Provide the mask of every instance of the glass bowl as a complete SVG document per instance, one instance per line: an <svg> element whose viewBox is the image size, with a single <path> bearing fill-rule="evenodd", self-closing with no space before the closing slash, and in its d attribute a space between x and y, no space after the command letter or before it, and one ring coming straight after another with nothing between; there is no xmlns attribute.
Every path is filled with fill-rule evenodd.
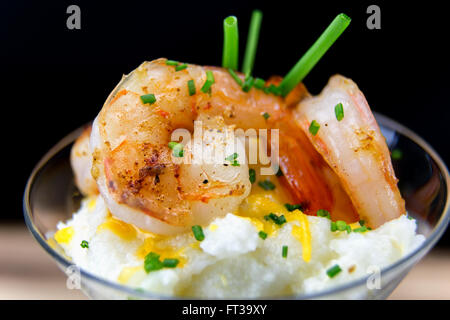
<svg viewBox="0 0 450 320"><path fill-rule="evenodd" d="M410 215L416 219L419 233L423 234L426 238L422 245L406 256L381 270L381 289L369 289L370 275L314 294L291 296L282 298L293 299L383 299L389 296L412 267L429 251L445 231L449 220L449 175L446 166L434 150L422 139L405 127L382 115L374 114L391 150L397 149L393 165L399 180L399 188L406 201L406 207ZM45 235L56 230L56 222L69 219L74 211L78 209L81 197L75 187L69 158L71 146L84 128L79 128L64 138L51 149L35 167L26 185L23 202L24 213L26 224L37 241L68 276L68 286L78 285L88 297L95 299L124 299L129 298L160 299L175 298L144 292L103 279L85 270L75 268L69 258L65 256L61 248L47 244Z"/></svg>

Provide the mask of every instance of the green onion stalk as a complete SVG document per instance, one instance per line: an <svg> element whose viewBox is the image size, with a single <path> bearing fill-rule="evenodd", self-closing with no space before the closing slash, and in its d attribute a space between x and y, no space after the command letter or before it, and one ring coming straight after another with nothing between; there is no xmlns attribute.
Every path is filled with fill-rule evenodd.
<svg viewBox="0 0 450 320"><path fill-rule="evenodd" d="M234 16L230 16L224 19L224 40L222 62L222 66L227 69L238 70L238 56L239 48L238 44L239 40L238 35L238 27L237 18Z"/></svg>
<svg viewBox="0 0 450 320"><path fill-rule="evenodd" d="M312 46L300 59L292 69L288 73L280 84L279 87L281 95L285 97L297 84L301 82L332 45L339 37L348 26L352 20L346 15L342 13L337 16Z"/></svg>

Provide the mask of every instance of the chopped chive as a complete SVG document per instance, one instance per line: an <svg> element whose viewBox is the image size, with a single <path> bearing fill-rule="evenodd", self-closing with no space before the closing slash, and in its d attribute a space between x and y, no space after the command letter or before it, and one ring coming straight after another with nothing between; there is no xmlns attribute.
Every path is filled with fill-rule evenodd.
<svg viewBox="0 0 450 320"><path fill-rule="evenodd" d="M258 184L260 187L267 191L269 190L273 190L275 189L275 185L269 180L265 180L263 181L259 181Z"/></svg>
<svg viewBox="0 0 450 320"><path fill-rule="evenodd" d="M288 246L284 245L282 248L282 256L283 258L287 258L288 254Z"/></svg>
<svg viewBox="0 0 450 320"><path fill-rule="evenodd" d="M256 173L254 169L249 169L249 181L253 184L256 180Z"/></svg>
<svg viewBox="0 0 450 320"><path fill-rule="evenodd" d="M224 31L224 40L222 62L222 66L225 68L230 68L233 70L237 70L238 68L239 37L238 32L238 22L236 16L230 16L225 18L223 23Z"/></svg>
<svg viewBox="0 0 450 320"><path fill-rule="evenodd" d="M266 112L264 112L262 116L263 116L266 121L270 116L267 112Z"/></svg>
<svg viewBox="0 0 450 320"><path fill-rule="evenodd" d="M171 259L168 258L164 259L162 263L164 267L169 268L174 268L178 265L179 261L178 259Z"/></svg>
<svg viewBox="0 0 450 320"><path fill-rule="evenodd" d="M260 232L258 234L261 239L265 240L267 237L268 236L266 232L262 231L258 231Z"/></svg>
<svg viewBox="0 0 450 320"><path fill-rule="evenodd" d="M320 128L320 124L315 120L313 120L310 125L309 130L310 133L315 136L318 132Z"/></svg>
<svg viewBox="0 0 450 320"><path fill-rule="evenodd" d="M331 278L332 278L342 271L339 265L337 264L333 266L326 271L327 275Z"/></svg>
<svg viewBox="0 0 450 320"><path fill-rule="evenodd" d="M233 153L233 154L225 158L226 161L230 161L232 166L240 166L239 162L236 160L238 156L238 153Z"/></svg>
<svg viewBox="0 0 450 320"><path fill-rule="evenodd" d="M351 20L347 15L342 13L337 16L317 40L288 73L284 78L280 85L281 93L282 96L286 96L297 84L301 82L321 58L348 26Z"/></svg>
<svg viewBox="0 0 450 320"><path fill-rule="evenodd" d="M335 107L335 112L336 118L339 122L340 121L344 118L344 112L342 103L338 103Z"/></svg>
<svg viewBox="0 0 450 320"><path fill-rule="evenodd" d="M172 141L168 143L169 148L172 149L179 143L177 142Z"/></svg>
<svg viewBox="0 0 450 320"><path fill-rule="evenodd" d="M189 66L186 64L180 64L182 65L178 65L175 67L175 71L180 71L185 69Z"/></svg>
<svg viewBox="0 0 450 320"><path fill-rule="evenodd" d="M89 248L89 244L88 241L84 240L82 240L80 246L83 248Z"/></svg>
<svg viewBox="0 0 450 320"><path fill-rule="evenodd" d="M213 72L211 70L207 70L206 72L207 80L208 80L213 83L215 83L215 80Z"/></svg>
<svg viewBox="0 0 450 320"><path fill-rule="evenodd" d="M175 66L179 65L179 62L174 60L166 60L166 65L173 66Z"/></svg>
<svg viewBox="0 0 450 320"><path fill-rule="evenodd" d="M337 230L341 231L345 231L347 229L347 225L345 221L339 220L335 222L337 223L336 224Z"/></svg>
<svg viewBox="0 0 450 320"><path fill-rule="evenodd" d="M346 230L348 234L352 232L352 230L349 224L348 226L347 224L346 229Z"/></svg>
<svg viewBox="0 0 450 320"><path fill-rule="evenodd" d="M247 76L242 86L242 90L245 92L249 92L252 86L253 86L253 82L254 80L252 76Z"/></svg>
<svg viewBox="0 0 450 320"><path fill-rule="evenodd" d="M142 102L143 103L145 104L149 103L147 104L152 104L156 102L156 98L154 94L148 94L144 95L141 95L140 98Z"/></svg>
<svg viewBox="0 0 450 320"><path fill-rule="evenodd" d="M235 72L235 71L230 68L228 68L228 71L232 77L238 84L238 85L242 87L243 83L241 79L239 77Z"/></svg>
<svg viewBox="0 0 450 320"><path fill-rule="evenodd" d="M414 218L408 214L407 213L407 218L410 220L414 220Z"/></svg>
<svg viewBox="0 0 450 320"><path fill-rule="evenodd" d="M365 221L363 220L359 220L359 224L362 226L366 225L365 224Z"/></svg>
<svg viewBox="0 0 450 320"><path fill-rule="evenodd" d="M195 94L196 93L196 89L195 85L194 80L189 80L187 83L189 95L191 96Z"/></svg>
<svg viewBox="0 0 450 320"><path fill-rule="evenodd" d="M292 205L287 203L284 205L289 212L291 212L297 210L303 211L303 209L301 205L300 204L296 204Z"/></svg>
<svg viewBox="0 0 450 320"><path fill-rule="evenodd" d="M334 222L332 221L330 225L330 230L333 232L337 231L337 227L336 222Z"/></svg>
<svg viewBox="0 0 450 320"><path fill-rule="evenodd" d="M265 86L265 81L263 79L259 78L255 78L254 83L255 84L253 84L255 88L259 89L263 89Z"/></svg>
<svg viewBox="0 0 450 320"><path fill-rule="evenodd" d="M206 73L207 79L201 89L202 92L207 93L210 91L212 84L216 83L215 82L214 76L211 70L207 70Z"/></svg>
<svg viewBox="0 0 450 320"><path fill-rule="evenodd" d="M199 241L203 241L205 237L203 231L202 227L198 225L194 225L196 226L192 226L192 229L195 239Z"/></svg>
<svg viewBox="0 0 450 320"><path fill-rule="evenodd" d="M270 84L268 88L268 91L273 94L276 95L281 95L281 92L279 87L273 84Z"/></svg>
<svg viewBox="0 0 450 320"><path fill-rule="evenodd" d="M144 264L144 270L148 273L152 271L156 271L161 269L164 267L162 262L159 260L160 256L160 255L153 252L151 252L145 257Z"/></svg>
<svg viewBox="0 0 450 320"><path fill-rule="evenodd" d="M393 150L392 150L391 154L391 158L395 160L400 160L403 156L403 152L399 149L395 149Z"/></svg>
<svg viewBox="0 0 450 320"><path fill-rule="evenodd" d="M230 161L232 161L238 158L238 153L234 152L236 153L234 153L231 155L225 158L225 160Z"/></svg>
<svg viewBox="0 0 450 320"><path fill-rule="evenodd" d="M183 157L184 155L183 145L180 143L174 142L172 141L168 143L169 148L173 150L173 156L178 157Z"/></svg>
<svg viewBox="0 0 450 320"><path fill-rule="evenodd" d="M262 12L259 10L254 10L252 14L249 30L244 58L242 69L242 71L247 77L251 74L254 64L258 41L260 29L262 18Z"/></svg>
<svg viewBox="0 0 450 320"><path fill-rule="evenodd" d="M369 230L367 228L366 226L362 226L362 227L354 229L353 232L358 232L363 233Z"/></svg>
<svg viewBox="0 0 450 320"><path fill-rule="evenodd" d="M316 214L317 214L318 217L324 217L330 219L331 219L330 213L326 210L322 209L319 209Z"/></svg>
<svg viewBox="0 0 450 320"><path fill-rule="evenodd" d="M269 213L271 214L264 216L264 219L267 221L272 220L275 224L280 225L281 225L287 222L287 221L284 215L277 216L277 215L273 213Z"/></svg>

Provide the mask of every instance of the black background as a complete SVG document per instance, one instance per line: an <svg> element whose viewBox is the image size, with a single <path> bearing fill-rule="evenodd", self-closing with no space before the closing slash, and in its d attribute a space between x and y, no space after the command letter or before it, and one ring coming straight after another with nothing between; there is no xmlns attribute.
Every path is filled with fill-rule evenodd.
<svg viewBox="0 0 450 320"><path fill-rule="evenodd" d="M95 117L109 93L124 74L134 69L143 61L162 57L204 65L220 65L222 46L222 19L229 15L236 15L239 20L241 57L244 51L251 10L260 8L264 14L254 72L256 76L267 77L273 74L284 75L309 47L338 13L345 12L353 19L350 26L304 81L311 93L318 93L332 74L339 73L351 78L359 85L373 109L398 121L415 131L429 142L443 158L446 163L450 163L450 152L448 146L450 110L448 93L450 64L448 58L449 27L447 21L450 14L439 2L373 1L252 1L125 1L115 4L111 2L70 0L50 2L15 1L1 4L0 11L1 70L2 170L3 199L10 205L1 214L1 220L22 220L21 199L26 180L33 167L46 151L68 133ZM375 3L381 7L381 30L370 30L366 27L367 7ZM77 4L81 9L81 30L68 30L66 26L67 6ZM448 233L441 243L449 244Z"/></svg>

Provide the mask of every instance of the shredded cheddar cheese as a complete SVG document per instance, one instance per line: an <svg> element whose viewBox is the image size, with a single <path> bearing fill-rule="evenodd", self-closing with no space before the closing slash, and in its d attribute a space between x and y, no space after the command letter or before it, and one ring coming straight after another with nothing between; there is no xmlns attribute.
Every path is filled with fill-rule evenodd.
<svg viewBox="0 0 450 320"><path fill-rule="evenodd" d="M74 233L74 231L73 227L67 227L57 231L54 236L55 239L57 243L63 243L68 244L72 240Z"/></svg>
<svg viewBox="0 0 450 320"><path fill-rule="evenodd" d="M136 239L137 235L137 232L135 227L129 224L115 218L111 216L109 216L104 223L98 226L97 231L97 232L101 232L107 230L111 231L113 233L122 239L128 241Z"/></svg>
<svg viewBox="0 0 450 320"><path fill-rule="evenodd" d="M140 270L144 269L143 268L142 266L136 266L132 267L124 267L121 271L118 277L118 282L122 284L126 284L134 274Z"/></svg>

